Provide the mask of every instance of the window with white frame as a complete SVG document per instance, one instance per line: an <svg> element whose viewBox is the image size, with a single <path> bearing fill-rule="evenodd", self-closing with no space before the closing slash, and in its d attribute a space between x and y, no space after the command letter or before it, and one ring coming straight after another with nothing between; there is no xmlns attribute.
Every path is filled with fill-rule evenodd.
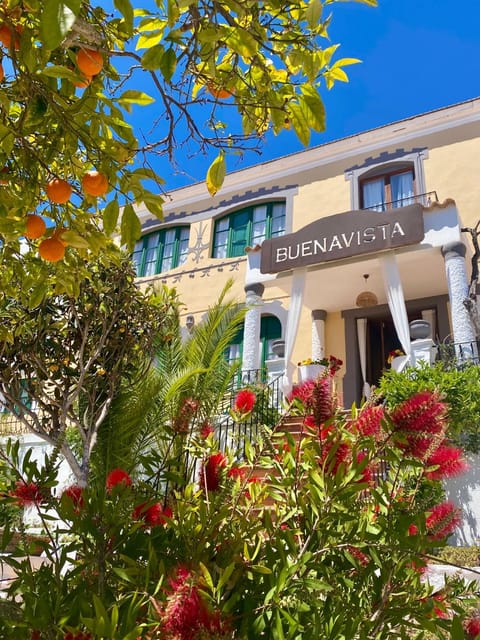
<svg viewBox="0 0 480 640"><path fill-rule="evenodd" d="M365 177L360 180L360 189L361 207L365 209L373 209L379 211L402 207L415 203L416 188L413 167L397 170L389 171L369 177Z"/></svg>
<svg viewBox="0 0 480 640"><path fill-rule="evenodd" d="M245 247L260 244L264 239L285 235L285 201L264 203L235 211L215 221L213 249L212 254L214 258L223 258L238 257L244 255Z"/></svg>
<svg viewBox="0 0 480 640"><path fill-rule="evenodd" d="M189 239L189 226L178 226L157 230L142 237L136 244L132 257L138 277L155 275L164 272L181 265L186 261L188 253Z"/></svg>

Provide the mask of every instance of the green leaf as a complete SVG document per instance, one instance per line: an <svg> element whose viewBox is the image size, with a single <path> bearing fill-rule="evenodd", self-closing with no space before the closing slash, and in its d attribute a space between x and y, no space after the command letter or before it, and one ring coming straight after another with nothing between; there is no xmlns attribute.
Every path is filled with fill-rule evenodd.
<svg viewBox="0 0 480 640"><path fill-rule="evenodd" d="M132 205L128 203L124 208L121 223L121 244L126 246L129 251L132 252L135 246L136 241L141 237L141 224Z"/></svg>
<svg viewBox="0 0 480 640"><path fill-rule="evenodd" d="M153 33L143 34L139 37L136 47L137 50L142 49L148 49L144 56L148 54L150 49L152 49L159 45L159 44L163 38L163 33L157 31ZM145 66L143 62L142 60L142 65Z"/></svg>
<svg viewBox="0 0 480 640"><path fill-rule="evenodd" d="M169 48L162 57L160 67L162 74L167 82L171 82L170 81L176 68L177 61L177 57L175 52L173 48Z"/></svg>
<svg viewBox="0 0 480 640"><path fill-rule="evenodd" d="M62 41L70 31L80 10L81 0L69 0L68 2L60 0L45 0L42 7L42 12L40 18L40 31L42 40L48 49L52 50L58 47Z"/></svg>
<svg viewBox="0 0 480 640"><path fill-rule="evenodd" d="M305 113L299 104L292 104L289 106L290 112L290 120L297 135L300 140L304 146L308 146L310 139L310 129L306 120Z"/></svg>
<svg viewBox="0 0 480 640"><path fill-rule="evenodd" d="M103 211L103 228L106 234L109 236L114 232L117 225L118 218L119 214L119 206L118 201L116 198L107 204Z"/></svg>
<svg viewBox="0 0 480 640"><path fill-rule="evenodd" d="M313 29L318 25L321 19L323 5L322 4L322 0L311 0L305 12L305 18L310 28Z"/></svg>
<svg viewBox="0 0 480 640"><path fill-rule="evenodd" d="M132 5L129 0L114 0L114 5L117 10L124 16L126 29L130 36L133 32L133 25L134 13Z"/></svg>
<svg viewBox="0 0 480 640"><path fill-rule="evenodd" d="M118 102L125 107L127 107L132 104L136 104L145 106L155 102L155 99L143 92L139 91L131 90L127 90L118 98Z"/></svg>
<svg viewBox="0 0 480 640"><path fill-rule="evenodd" d="M465 640L465 637L461 621L459 617L455 615L452 621L451 630L451 640Z"/></svg>
<svg viewBox="0 0 480 640"><path fill-rule="evenodd" d="M227 44L234 52L239 54L244 58L250 58L255 56L258 52L259 44L252 34L245 30L240 28L232 28L227 30L226 40Z"/></svg>
<svg viewBox="0 0 480 640"><path fill-rule="evenodd" d="M40 280L38 284L34 287L30 295L28 302L28 308L32 309L36 308L43 300L48 290L48 285L44 280Z"/></svg>
<svg viewBox="0 0 480 640"><path fill-rule="evenodd" d="M206 182L207 188L211 196L214 196L222 186L226 175L226 166L224 154L222 151L212 163L207 171Z"/></svg>
<svg viewBox="0 0 480 640"><path fill-rule="evenodd" d="M326 117L324 104L320 96L313 86L305 85L302 90L303 95L301 100L306 114L307 121L311 129L320 132L325 130L326 126Z"/></svg>
<svg viewBox="0 0 480 640"><path fill-rule="evenodd" d="M62 233L62 240L63 240L73 247L82 249L83 248L88 248L89 246L88 241L75 231L71 230Z"/></svg>
<svg viewBox="0 0 480 640"><path fill-rule="evenodd" d="M143 54L142 58L141 63L144 68L148 70L153 70L160 69L161 64L163 56L165 52L163 45L159 44L151 47Z"/></svg>

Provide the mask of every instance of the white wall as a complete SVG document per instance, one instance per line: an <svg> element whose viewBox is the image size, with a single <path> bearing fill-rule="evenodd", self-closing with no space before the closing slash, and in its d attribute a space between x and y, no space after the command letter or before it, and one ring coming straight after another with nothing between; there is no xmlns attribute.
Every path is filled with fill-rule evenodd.
<svg viewBox="0 0 480 640"><path fill-rule="evenodd" d="M461 507L463 511L463 522L462 526L458 528L456 533L449 539L449 543L458 546L467 546L476 544L480 544L480 455L468 454L467 459L470 467L468 471L455 478L450 479L444 483L447 500Z"/></svg>

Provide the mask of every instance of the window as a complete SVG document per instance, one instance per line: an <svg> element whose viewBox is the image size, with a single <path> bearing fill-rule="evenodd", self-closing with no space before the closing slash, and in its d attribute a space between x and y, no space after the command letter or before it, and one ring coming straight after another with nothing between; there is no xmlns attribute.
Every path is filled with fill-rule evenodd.
<svg viewBox="0 0 480 640"><path fill-rule="evenodd" d="M183 264L186 260L188 254L189 236L189 227L184 226L164 229L149 234L142 237L136 244L132 257L136 269L137 277L149 276L164 272Z"/></svg>
<svg viewBox="0 0 480 640"><path fill-rule="evenodd" d="M380 211L406 206L415 202L415 182L413 169L403 169L392 172L365 178L360 182L361 200L361 207L367 209L372 209Z"/></svg>
<svg viewBox="0 0 480 640"><path fill-rule="evenodd" d="M273 202L250 207L234 212L215 222L213 258L223 258L238 257L244 255L245 247L260 244L264 239L284 235L285 231L285 202Z"/></svg>
<svg viewBox="0 0 480 640"><path fill-rule="evenodd" d="M272 315L263 315L261 318L259 351L260 357L260 368L265 367L265 361L274 357L271 347L273 341L281 338L281 324L279 319ZM227 350L226 357L229 363L242 359L244 339L244 329L242 325L238 331L236 336Z"/></svg>

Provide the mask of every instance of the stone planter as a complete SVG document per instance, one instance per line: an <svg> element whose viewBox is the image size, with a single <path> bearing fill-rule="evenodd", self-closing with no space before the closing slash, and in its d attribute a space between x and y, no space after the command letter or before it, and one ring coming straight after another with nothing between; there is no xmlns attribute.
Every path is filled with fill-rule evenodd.
<svg viewBox="0 0 480 640"><path fill-rule="evenodd" d="M410 336L411 340L424 339L429 338L431 329L430 324L427 320L415 320L409 323L410 332Z"/></svg>
<svg viewBox="0 0 480 640"><path fill-rule="evenodd" d="M271 351L279 358L283 358L285 354L285 341L282 339L277 339L279 340L274 340L271 345Z"/></svg>
<svg viewBox="0 0 480 640"><path fill-rule="evenodd" d="M311 364L307 365L299 365L299 382L304 382L308 380L315 380L325 371L326 367L322 365L316 364Z"/></svg>

